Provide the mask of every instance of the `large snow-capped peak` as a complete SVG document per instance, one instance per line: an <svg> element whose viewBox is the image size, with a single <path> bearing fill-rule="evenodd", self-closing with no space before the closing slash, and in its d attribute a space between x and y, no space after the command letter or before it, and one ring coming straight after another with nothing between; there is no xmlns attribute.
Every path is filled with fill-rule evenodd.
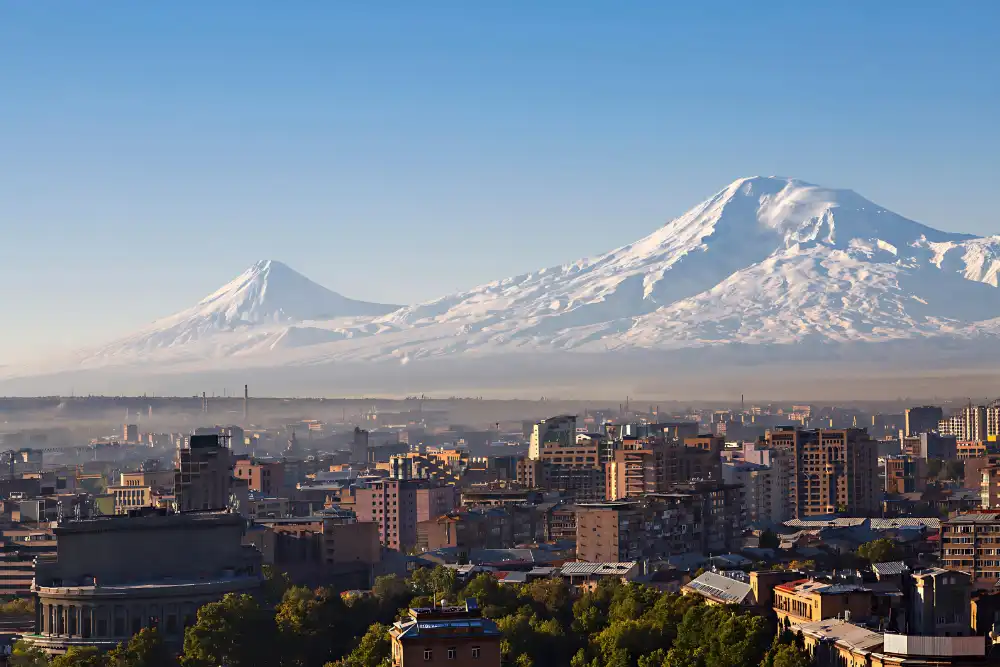
<svg viewBox="0 0 1000 667"><path fill-rule="evenodd" d="M909 244L960 243L972 237L938 231L892 213L849 190L832 190L789 178L755 177L740 179L642 239L599 256L486 284L473 290L396 311L388 319L402 326L432 319L461 319L473 312L503 312L516 305L527 306L529 315L540 317L576 311L575 325L596 323L607 319L642 315L713 287L734 273L764 261L773 254L818 245L832 249L904 247Z"/></svg>

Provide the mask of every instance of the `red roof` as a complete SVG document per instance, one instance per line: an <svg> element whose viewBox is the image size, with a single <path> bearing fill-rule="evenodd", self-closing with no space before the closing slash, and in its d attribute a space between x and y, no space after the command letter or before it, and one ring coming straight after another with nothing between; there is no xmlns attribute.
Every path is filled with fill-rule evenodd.
<svg viewBox="0 0 1000 667"><path fill-rule="evenodd" d="M796 587L811 580L807 578L802 579L796 580L775 586L776 589L780 589L789 592L793 592Z"/></svg>

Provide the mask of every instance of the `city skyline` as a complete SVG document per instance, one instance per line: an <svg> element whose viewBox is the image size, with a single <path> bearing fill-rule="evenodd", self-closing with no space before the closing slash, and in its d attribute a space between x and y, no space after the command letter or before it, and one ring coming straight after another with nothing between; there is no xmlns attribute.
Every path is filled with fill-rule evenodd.
<svg viewBox="0 0 1000 667"><path fill-rule="evenodd" d="M196 11L173 7L57 8L34 5L7 8L0 29L0 53L18 66L0 74L0 81L15 104L5 106L0 139L9 149L0 189L0 217L5 235L0 277L10 288L4 312L22 325L0 333L0 362L103 342L189 305L259 258L280 258L325 285L355 299L410 304L492 280L594 254L647 234L726 183L752 174L779 174L857 191L901 214L947 231L989 234L997 231L988 198L998 96L988 83L999 59L986 27L997 10L986 2L943 8L891 3L782 11L720 3L721 10L634 5L627 14L594 7L510 5L501 9L391 6L391 11L304 4L296 14L225 3Z"/></svg>

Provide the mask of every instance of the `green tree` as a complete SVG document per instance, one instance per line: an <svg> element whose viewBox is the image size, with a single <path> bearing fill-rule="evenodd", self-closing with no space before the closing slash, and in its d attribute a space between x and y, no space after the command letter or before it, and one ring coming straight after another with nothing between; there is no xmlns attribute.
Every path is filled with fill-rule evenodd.
<svg viewBox="0 0 1000 667"><path fill-rule="evenodd" d="M275 621L280 641L283 664L300 666L319 665L337 659L347 651L352 636L363 629L358 623L370 624L367 617L349 618L348 606L336 592L328 588L321 588L314 591L304 587L294 587L287 590L282 601L275 609Z"/></svg>
<svg viewBox="0 0 1000 667"><path fill-rule="evenodd" d="M31 598L14 598L6 602L0 604L0 615L7 616L33 616L35 612L35 601Z"/></svg>
<svg viewBox="0 0 1000 667"><path fill-rule="evenodd" d="M67 649L66 653L53 657L50 663L51 667L104 667L104 658L96 647L90 646L82 647L74 646Z"/></svg>
<svg viewBox="0 0 1000 667"><path fill-rule="evenodd" d="M784 644L778 646L770 657L771 658L769 667L810 667L812 660L811 656L804 650L793 644Z"/></svg>
<svg viewBox="0 0 1000 667"><path fill-rule="evenodd" d="M387 667L390 663L391 640L389 633L389 626L378 623L371 626L361 638L356 647L347 655L343 658L333 662L327 663L325 667Z"/></svg>
<svg viewBox="0 0 1000 667"><path fill-rule="evenodd" d="M177 663L176 659L164 644L161 637L155 628L143 628L126 642L119 643L117 647L108 652L105 661L107 667L174 667Z"/></svg>
<svg viewBox="0 0 1000 667"><path fill-rule="evenodd" d="M196 622L186 630L184 640L184 652L181 658L181 667L216 667L220 665L231 667L254 667L275 662L272 650L275 646L276 634L273 616L265 610L250 595L229 593L220 601L204 605L198 610Z"/></svg>
<svg viewBox="0 0 1000 667"><path fill-rule="evenodd" d="M455 571L451 568L439 567L432 568L420 568L413 572L410 578L410 584L413 591L417 595L430 597L433 601L438 602L444 599L453 599L458 590Z"/></svg>
<svg viewBox="0 0 1000 667"><path fill-rule="evenodd" d="M769 530L765 530L760 533L759 540L759 547L762 548L776 549L780 547L780 539L775 532Z"/></svg>
<svg viewBox="0 0 1000 667"><path fill-rule="evenodd" d="M264 581L262 587L262 593L264 600L271 604L275 604L282 600L285 593L292 585L291 579L287 573L279 570L271 565L264 565L262 569L264 577Z"/></svg>
<svg viewBox="0 0 1000 667"><path fill-rule="evenodd" d="M19 640L12 646L12 653L8 660L8 664L12 667L48 667L48 662L47 655L39 648L23 640Z"/></svg>
<svg viewBox="0 0 1000 667"><path fill-rule="evenodd" d="M885 538L881 538L863 544L859 546L857 552L858 556L866 560L871 563L878 563L898 560L901 556L896 543L889 539Z"/></svg>

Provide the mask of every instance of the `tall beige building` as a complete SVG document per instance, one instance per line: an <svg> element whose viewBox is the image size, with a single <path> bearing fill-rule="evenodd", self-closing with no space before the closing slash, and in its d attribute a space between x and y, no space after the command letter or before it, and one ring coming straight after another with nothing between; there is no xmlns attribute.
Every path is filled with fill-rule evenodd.
<svg viewBox="0 0 1000 667"><path fill-rule="evenodd" d="M794 458L794 472L790 489L793 511L796 518L839 513L855 516L873 516L878 512L880 500L876 444L864 429L797 429L786 427L770 432L767 437L770 446L791 451Z"/></svg>

